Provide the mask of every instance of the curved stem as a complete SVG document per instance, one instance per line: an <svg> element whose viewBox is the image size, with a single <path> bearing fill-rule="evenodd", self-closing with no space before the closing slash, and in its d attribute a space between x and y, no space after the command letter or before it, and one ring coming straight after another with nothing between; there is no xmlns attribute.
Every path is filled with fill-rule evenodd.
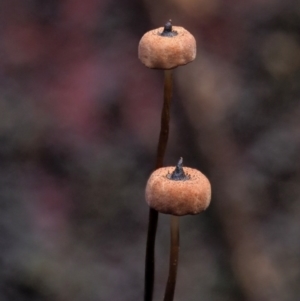
<svg viewBox="0 0 300 301"><path fill-rule="evenodd" d="M152 301L153 295L154 282L155 266L155 243L156 233L158 221L158 212L155 210L150 208L149 213L149 219L146 250L145 272L144 295L144 301ZM172 94L172 70L164 70L164 102L161 117L161 127L157 151L155 169L157 169L163 166L163 162L168 140L169 132L170 111L170 107Z"/></svg>
<svg viewBox="0 0 300 301"><path fill-rule="evenodd" d="M158 146L157 149L157 155L155 169L157 169L163 166L163 162L166 149L168 140L169 132L170 110L171 101L172 93L172 70L165 70L164 73L164 102L161 117L161 127Z"/></svg>
<svg viewBox="0 0 300 301"><path fill-rule="evenodd" d="M172 214L171 219L171 240L170 253L169 274L168 280L165 293L164 300L165 301L173 301L176 283L177 269L178 264L179 246L179 240L180 242L179 233L179 217L177 216L173 216Z"/></svg>

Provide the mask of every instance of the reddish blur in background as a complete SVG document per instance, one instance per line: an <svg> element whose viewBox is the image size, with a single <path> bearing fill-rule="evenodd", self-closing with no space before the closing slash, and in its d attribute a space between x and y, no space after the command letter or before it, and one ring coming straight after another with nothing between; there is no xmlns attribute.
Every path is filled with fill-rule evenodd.
<svg viewBox="0 0 300 301"><path fill-rule="evenodd" d="M201 169L211 181L213 192L212 204L204 214L181 218L181 251L175 300L196 301L297 301L300 295L300 165L300 2L296 0L281 1L277 0L169 0L164 2L129 0L12 0L0 2L0 261L0 301L122 301L143 300L144 263L148 210L144 197L145 183L154 165L162 102L163 71L146 69L137 59L137 45L144 32L163 25L170 17L175 25L183 26L196 36L198 47L197 59L189 65L175 69L170 138L165 161L165 165L174 165L182 155L185 165ZM158 228L156 286L154 300L162 300L168 267L169 217L161 214Z"/></svg>

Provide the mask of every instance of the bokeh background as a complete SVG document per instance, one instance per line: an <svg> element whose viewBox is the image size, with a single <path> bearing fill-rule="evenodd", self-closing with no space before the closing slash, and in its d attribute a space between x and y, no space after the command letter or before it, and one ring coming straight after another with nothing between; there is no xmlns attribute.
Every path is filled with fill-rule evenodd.
<svg viewBox="0 0 300 301"><path fill-rule="evenodd" d="M300 91L300 0L169 0L163 1L139 0L2 0L0 4L0 280L0 301L121 301L143 300L144 263L148 210L144 200L145 183L154 166L162 102L163 75L161 71L147 69L137 59L137 45L144 32L163 25L171 17L173 24L185 27L197 38L198 56L192 64L175 69L171 132L165 163L173 166L181 155L186 165L200 169L210 178L213 190L212 204L204 214L181 218L181 252L175 300L196 301L298 301L300 296ZM168 270L169 216L160 215L157 243L157 273L154 300L162 300Z"/></svg>

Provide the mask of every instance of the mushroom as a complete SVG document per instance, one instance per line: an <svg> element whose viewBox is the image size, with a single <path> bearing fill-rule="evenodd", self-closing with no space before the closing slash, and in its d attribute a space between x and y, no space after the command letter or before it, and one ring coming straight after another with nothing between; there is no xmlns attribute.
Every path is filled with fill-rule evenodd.
<svg viewBox="0 0 300 301"><path fill-rule="evenodd" d="M199 171L195 169L187 167L183 168L183 160L181 157L176 167L165 167L155 170L151 175L147 183L146 190L146 201L150 207L161 213L170 214L180 216L191 214L192 215L200 213L208 207L211 197L211 188L210 183L206 177Z"/></svg>
<svg viewBox="0 0 300 301"><path fill-rule="evenodd" d="M156 69L172 69L178 66L185 65L195 59L196 55L196 42L194 36L182 27L176 26L172 26L170 19L164 26L147 32L140 40L138 50L138 56L142 63L149 68Z"/></svg>
<svg viewBox="0 0 300 301"><path fill-rule="evenodd" d="M157 151L155 169L162 167L168 139L169 133L170 107L172 94L172 70L178 66L187 64L195 59L196 55L196 42L194 38L188 31L181 27L177 26L173 26L170 19L164 26L147 32L140 40L138 48L138 56L142 63L149 68L164 70L164 100L161 118L161 127ZM150 207L149 214L149 219L146 251L145 274L145 278L144 301L152 301L154 282L155 260L155 241L158 218L158 212L154 209Z"/></svg>
<svg viewBox="0 0 300 301"><path fill-rule="evenodd" d="M209 206L211 198L211 186L209 181L204 174L195 169L187 167L183 168L183 160L181 157L176 167L166 167L160 168L154 171L149 178L146 186L145 195L146 201L150 207L161 213L171 214L171 245L170 254L169 275L164 298L164 301L172 301L174 296L176 281L177 270L179 250L179 216L191 214L197 214L203 211Z"/></svg>

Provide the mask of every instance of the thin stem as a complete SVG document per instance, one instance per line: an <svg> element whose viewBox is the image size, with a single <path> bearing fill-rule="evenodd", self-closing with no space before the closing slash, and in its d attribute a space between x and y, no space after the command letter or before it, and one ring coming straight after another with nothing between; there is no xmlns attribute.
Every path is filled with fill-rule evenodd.
<svg viewBox="0 0 300 301"><path fill-rule="evenodd" d="M144 301L152 301L153 295L154 282L155 266L155 243L156 233L158 221L158 212L150 207L149 214L149 220L148 229L146 250L145 271L144 296ZM167 145L169 133L170 108L172 93L172 70L164 70L164 102L161 117L161 127L157 151L155 169L157 169L163 166L164 157Z"/></svg>
<svg viewBox="0 0 300 301"><path fill-rule="evenodd" d="M171 219L171 239L170 256L169 271L169 275L165 293L164 300L165 301L173 301L176 283L177 269L178 264L179 246L179 240L180 242L179 233L179 217L177 216L173 216L172 214Z"/></svg>
<svg viewBox="0 0 300 301"><path fill-rule="evenodd" d="M157 152L156 164L155 169L162 167L165 153L167 145L169 133L170 109L172 93L172 70L165 70L164 73L164 102L161 117L161 127Z"/></svg>
<svg viewBox="0 0 300 301"><path fill-rule="evenodd" d="M148 230L147 239L146 252L145 273L144 296L144 300L147 301L152 301L153 295L154 282L155 266L155 243L156 233L158 221L158 212L150 207L149 212L149 217Z"/></svg>

